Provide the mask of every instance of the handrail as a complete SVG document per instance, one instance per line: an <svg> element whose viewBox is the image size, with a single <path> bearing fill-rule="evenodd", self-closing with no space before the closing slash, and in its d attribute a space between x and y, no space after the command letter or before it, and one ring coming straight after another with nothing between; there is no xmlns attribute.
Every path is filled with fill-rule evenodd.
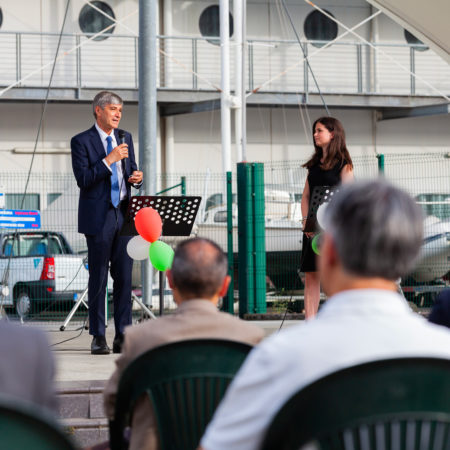
<svg viewBox="0 0 450 450"><path fill-rule="evenodd" d="M157 39L162 39L166 40L170 39L177 40L198 40L208 42L212 40L220 41L220 37L216 36L204 36L162 35L156 35ZM51 32L14 31L0 30L0 35L15 35L46 36L52 36L59 37L61 33ZM376 46L406 47L421 48L428 49L429 47L424 44L388 42L379 42L373 41L369 43ZM298 44L298 40L280 39L247 38L247 42L286 44ZM126 34L107 34L105 39L126 38L134 39L139 37L138 35ZM66 37L84 37L88 38L96 35L99 33L62 33L61 36ZM368 45L357 40L344 40L334 42L332 46L345 45L349 45L354 46L355 44ZM307 44L312 44L325 45L330 41L322 40L303 40L300 42Z"/></svg>
<svg viewBox="0 0 450 450"><path fill-rule="evenodd" d="M209 42L210 40L220 41L220 37L216 36L196 36L170 35L157 35L155 38L163 40L192 40ZM17 35L54 36L59 37L61 33L53 32L16 31L10 31L0 30L0 35ZM375 46L392 47L419 48L428 49L429 47L424 44L418 44L387 42L369 42ZM298 45L298 40L280 39L247 38L247 43L262 43L285 44L293 44ZM338 41L332 44L335 46L353 46L357 45L367 46L367 44L354 40L350 41ZM126 34L114 34L105 34L107 39L124 38L134 39L138 38L138 35ZM84 37L88 38L94 36L99 33L62 33L61 36L68 37ZM301 40L302 44L321 45L326 45L329 41L319 40Z"/></svg>
<svg viewBox="0 0 450 450"><path fill-rule="evenodd" d="M333 43L323 54L315 56L313 46L319 47L328 41L304 41L305 49L309 53L317 71L321 76L321 88L326 92L343 94L434 95L431 91L418 82L413 75L409 77L391 70L389 65L367 44L356 41L341 41ZM63 33L65 51L58 63L52 87L64 89L104 88L138 90L138 37L126 34L111 34L97 45L95 41L79 46L93 33ZM158 35L161 52L158 62L158 89L193 91L201 91L209 88L205 80L217 83L220 78L220 46L210 44L219 37L197 36L174 36ZM306 95L316 91L309 81L310 75L300 51L296 53L297 41L292 40L248 38L247 90L263 87L260 91L281 92L300 92ZM4 61L1 85L6 86L22 81L17 87L47 88L48 71L39 71L39 67L50 64L53 56L47 40L59 37L58 33L44 33L24 31L2 31L0 37L2 44L0 51ZM375 48L390 48L395 57L402 58L403 64L414 74L419 66L422 77L445 93L450 91L450 67L435 53L425 45L387 42L373 42ZM107 63L115 65L116 70L107 72L104 68ZM25 38L39 36L41 39ZM330 64L333 72L329 71Z"/></svg>

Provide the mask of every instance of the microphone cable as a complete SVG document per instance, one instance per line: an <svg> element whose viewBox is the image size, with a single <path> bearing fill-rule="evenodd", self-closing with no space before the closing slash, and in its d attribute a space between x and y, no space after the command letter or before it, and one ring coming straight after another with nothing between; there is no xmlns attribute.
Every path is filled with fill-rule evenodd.
<svg viewBox="0 0 450 450"><path fill-rule="evenodd" d="M281 331L282 328L284 324L289 308L293 303L292 301L294 294L295 289L300 287L299 282L301 280L300 275L300 271L298 268L297 272L297 276L295 280L294 286L291 292L291 295L286 306L286 307L283 318L279 327L278 332Z"/></svg>

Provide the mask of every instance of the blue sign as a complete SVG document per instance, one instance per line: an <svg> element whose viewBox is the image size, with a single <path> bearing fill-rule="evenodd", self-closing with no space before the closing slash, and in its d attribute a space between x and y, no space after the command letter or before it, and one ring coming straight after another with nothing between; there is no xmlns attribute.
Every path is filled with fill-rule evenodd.
<svg viewBox="0 0 450 450"><path fill-rule="evenodd" d="M40 211L36 210L0 210L0 228L7 228L30 229L40 229L41 225Z"/></svg>

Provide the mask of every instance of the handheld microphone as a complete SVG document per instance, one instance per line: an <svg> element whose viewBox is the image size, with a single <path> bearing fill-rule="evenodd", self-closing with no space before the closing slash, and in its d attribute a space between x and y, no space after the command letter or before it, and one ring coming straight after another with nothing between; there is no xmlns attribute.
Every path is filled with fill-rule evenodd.
<svg viewBox="0 0 450 450"><path fill-rule="evenodd" d="M121 129L119 130L118 131L119 143L120 145L126 143L125 140L125 131ZM122 158L125 160L128 158Z"/></svg>
<svg viewBox="0 0 450 450"><path fill-rule="evenodd" d="M125 131L121 129L117 131L119 132L118 133L119 141L120 145L126 143L125 140ZM126 162L127 158L123 158L124 170L126 170ZM124 178L122 178L122 184L124 180ZM122 187L122 185L120 189L121 191Z"/></svg>
<svg viewBox="0 0 450 450"><path fill-rule="evenodd" d="M124 144L125 142L125 131L123 130L118 130L118 135L120 143L120 144Z"/></svg>

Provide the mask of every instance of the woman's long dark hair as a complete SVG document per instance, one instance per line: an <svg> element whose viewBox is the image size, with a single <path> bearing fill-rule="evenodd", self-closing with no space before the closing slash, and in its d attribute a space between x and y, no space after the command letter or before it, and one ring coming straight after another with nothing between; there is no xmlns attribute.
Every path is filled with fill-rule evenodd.
<svg viewBox="0 0 450 450"><path fill-rule="evenodd" d="M333 133L333 138L330 143L327 150L327 155L323 163L320 163L323 153L321 148L314 144L315 151L313 155L302 167L309 169L315 165L320 164L323 170L330 170L338 163L340 163L342 168L345 164L349 164L353 169L353 164L348 150L346 145L344 128L339 120L332 117L325 116L317 119L314 123L312 128L313 138L313 143L316 124L319 123L323 125L328 131Z"/></svg>

